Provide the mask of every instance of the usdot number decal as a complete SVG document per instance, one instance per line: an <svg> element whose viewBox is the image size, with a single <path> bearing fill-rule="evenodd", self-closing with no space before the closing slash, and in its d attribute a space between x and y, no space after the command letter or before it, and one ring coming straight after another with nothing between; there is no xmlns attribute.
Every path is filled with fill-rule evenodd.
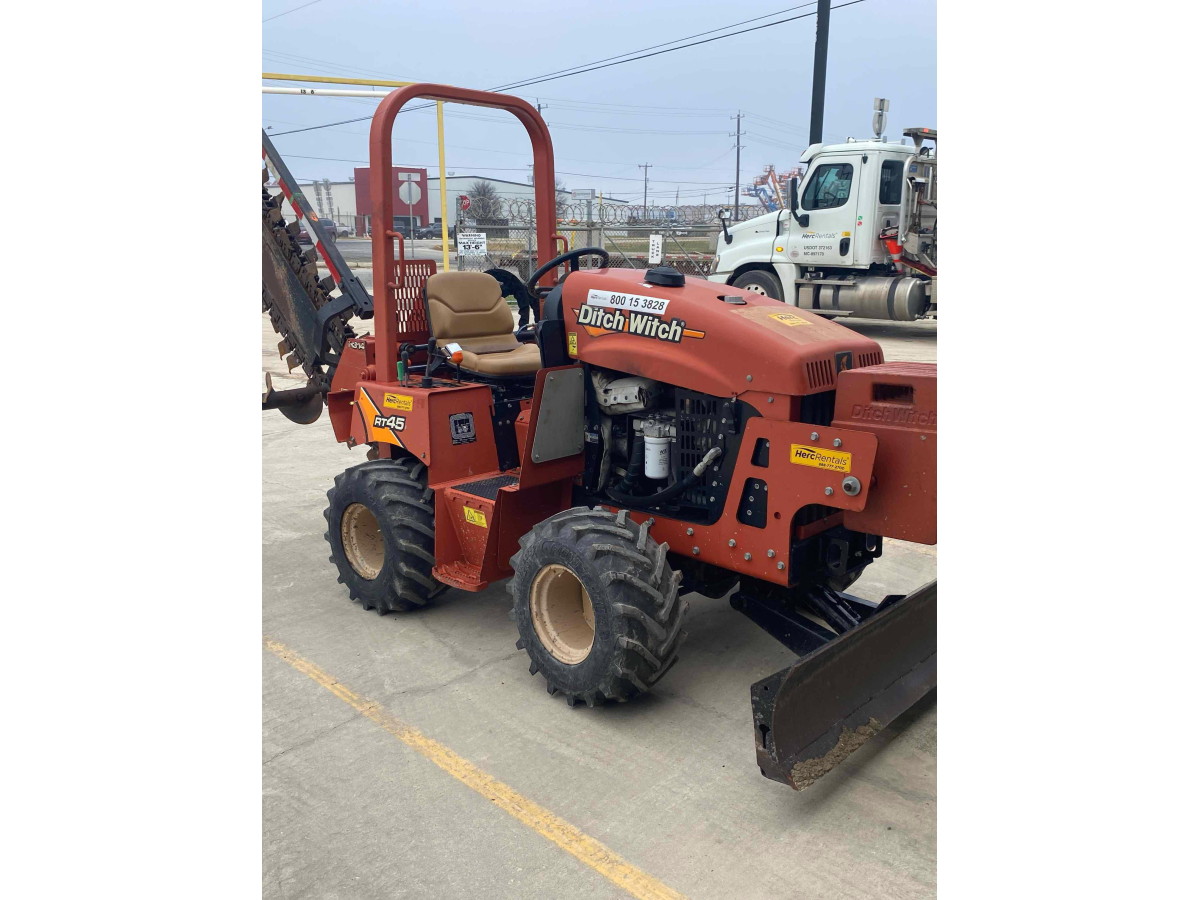
<svg viewBox="0 0 1200 900"><path fill-rule="evenodd" d="M474 525L486 528L487 524L485 516L483 512L467 507L463 507L464 515L467 522Z"/></svg>

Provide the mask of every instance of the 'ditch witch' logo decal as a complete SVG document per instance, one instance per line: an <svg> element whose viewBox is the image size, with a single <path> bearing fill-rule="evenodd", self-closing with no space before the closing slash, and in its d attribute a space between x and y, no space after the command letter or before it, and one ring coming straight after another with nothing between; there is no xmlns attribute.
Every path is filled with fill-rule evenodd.
<svg viewBox="0 0 1200 900"><path fill-rule="evenodd" d="M684 337L703 339L706 332L687 328L684 320L676 318L667 320L657 315L586 305L574 311L578 323L593 337L615 333L624 333L678 344Z"/></svg>

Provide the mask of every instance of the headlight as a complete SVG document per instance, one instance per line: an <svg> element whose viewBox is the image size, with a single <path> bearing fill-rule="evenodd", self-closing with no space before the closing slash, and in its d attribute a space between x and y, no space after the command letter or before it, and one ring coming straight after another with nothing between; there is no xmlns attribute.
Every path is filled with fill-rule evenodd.
<svg viewBox="0 0 1200 900"><path fill-rule="evenodd" d="M712 271L719 271L720 260L720 256L718 255L714 257Z"/></svg>

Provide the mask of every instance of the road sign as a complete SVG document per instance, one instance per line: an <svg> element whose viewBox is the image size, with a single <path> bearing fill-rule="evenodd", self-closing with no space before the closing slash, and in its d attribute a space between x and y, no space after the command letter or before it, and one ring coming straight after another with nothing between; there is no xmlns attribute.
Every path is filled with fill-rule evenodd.
<svg viewBox="0 0 1200 900"><path fill-rule="evenodd" d="M596 195L595 189L587 189L585 190L575 190L571 191L571 200L587 200L594 199Z"/></svg>
<svg viewBox="0 0 1200 900"><path fill-rule="evenodd" d="M457 233L457 251L460 256L467 257L482 257L487 255L487 239L485 233Z"/></svg>
<svg viewBox="0 0 1200 900"><path fill-rule="evenodd" d="M421 198L421 191L419 185L413 181L405 181L399 186L398 193L401 200L408 205L412 205L418 202Z"/></svg>
<svg viewBox="0 0 1200 900"><path fill-rule="evenodd" d="M662 261L662 254L663 236L660 234L651 234L649 237L649 261L650 265L659 265Z"/></svg>
<svg viewBox="0 0 1200 900"><path fill-rule="evenodd" d="M460 195L459 200L461 210L465 212L470 209L471 203L469 196L465 195Z"/></svg>

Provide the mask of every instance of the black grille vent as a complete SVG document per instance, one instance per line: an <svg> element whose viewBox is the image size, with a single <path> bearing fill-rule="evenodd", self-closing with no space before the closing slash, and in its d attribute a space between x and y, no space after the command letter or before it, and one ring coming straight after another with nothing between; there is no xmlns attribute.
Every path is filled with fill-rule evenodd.
<svg viewBox="0 0 1200 900"><path fill-rule="evenodd" d="M711 396L677 389L676 393L677 403L676 427L678 450L677 478L682 478L699 463L705 454L712 448L723 444L719 439L721 400ZM682 502L687 505L708 508L708 487L702 482L697 486L683 493Z"/></svg>
<svg viewBox="0 0 1200 900"><path fill-rule="evenodd" d="M801 398L800 421L809 424L824 426L830 426L833 420L835 403L835 391L825 391L814 394L806 395Z"/></svg>

